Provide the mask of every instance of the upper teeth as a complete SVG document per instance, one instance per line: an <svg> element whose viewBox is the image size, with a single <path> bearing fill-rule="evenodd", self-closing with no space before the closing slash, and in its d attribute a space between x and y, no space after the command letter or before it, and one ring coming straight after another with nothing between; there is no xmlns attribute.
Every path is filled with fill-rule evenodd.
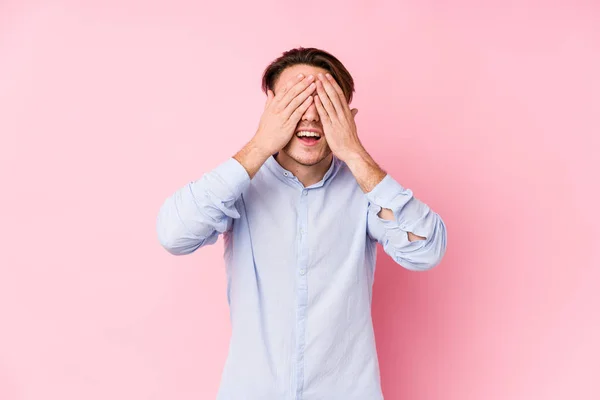
<svg viewBox="0 0 600 400"><path fill-rule="evenodd" d="M306 136L311 137L320 137L320 135L319 134L315 132L305 131L299 131L298 133L297 131L297 136L302 137Z"/></svg>

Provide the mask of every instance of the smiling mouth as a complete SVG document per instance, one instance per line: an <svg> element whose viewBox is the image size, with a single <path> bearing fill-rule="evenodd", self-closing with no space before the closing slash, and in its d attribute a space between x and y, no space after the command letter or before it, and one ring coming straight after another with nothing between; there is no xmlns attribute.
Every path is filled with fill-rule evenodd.
<svg viewBox="0 0 600 400"><path fill-rule="evenodd" d="M301 146L308 149L308 148L317 147L319 143L319 140L312 138L300 138L298 139L299 141Z"/></svg>
<svg viewBox="0 0 600 400"><path fill-rule="evenodd" d="M321 137L320 133L308 131L301 131L303 130L296 132L296 136L301 139L307 139L314 140L318 141Z"/></svg>

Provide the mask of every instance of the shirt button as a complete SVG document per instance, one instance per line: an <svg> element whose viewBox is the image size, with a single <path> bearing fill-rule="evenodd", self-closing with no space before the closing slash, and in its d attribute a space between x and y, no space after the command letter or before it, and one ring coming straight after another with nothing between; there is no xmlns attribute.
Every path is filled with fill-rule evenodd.
<svg viewBox="0 0 600 400"><path fill-rule="evenodd" d="M300 275L305 275L306 271L305 269L301 269L300 271Z"/></svg>
<svg viewBox="0 0 600 400"><path fill-rule="evenodd" d="M303 190L302 193L305 197L306 196L308 192L307 190Z"/></svg>
<svg viewBox="0 0 600 400"><path fill-rule="evenodd" d="M288 172L284 172L284 174L283 172L284 176L288 176Z"/></svg>

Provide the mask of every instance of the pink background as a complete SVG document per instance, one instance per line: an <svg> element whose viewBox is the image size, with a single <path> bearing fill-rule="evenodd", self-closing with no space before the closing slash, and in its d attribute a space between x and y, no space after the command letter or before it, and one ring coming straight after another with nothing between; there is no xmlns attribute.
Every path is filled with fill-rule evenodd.
<svg viewBox="0 0 600 400"><path fill-rule="evenodd" d="M160 249L155 232L155 217L166 196L235 153L254 133L265 99L259 88L262 69L283 51L296 46L316 46L331 51L345 63L356 80L357 122L363 143L381 165L442 215L448 226L449 246L444 263L428 273L413 273L396 266L381 251L372 304L386 400L544 400L600 398L600 231L599 227L600 69L600 7L592 1L336 1L207 3L198 1L0 1L0 244L0 400L214 399L230 334L221 243L180 259Z"/></svg>

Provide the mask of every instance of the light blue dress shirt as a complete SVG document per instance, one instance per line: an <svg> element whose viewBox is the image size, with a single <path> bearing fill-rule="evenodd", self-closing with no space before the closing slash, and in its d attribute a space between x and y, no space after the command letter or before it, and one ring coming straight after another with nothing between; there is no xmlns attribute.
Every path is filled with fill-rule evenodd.
<svg viewBox="0 0 600 400"><path fill-rule="evenodd" d="M216 242L223 233L227 281L227 292L232 330L228 356L223 370L217 400L383 400L371 313L372 288L375 270L377 242L401 267L421 272L439 264L446 250L446 228L440 216L388 175L369 193L363 193L346 164L335 157L323 180L307 188L271 156L251 180L241 163L231 158L197 180L181 188L166 200L159 211L157 229L160 242L171 254L184 255ZM377 215L382 207L391 209L396 217L394 221L383 220ZM428 239L410 242L407 235L409 231Z"/></svg>

